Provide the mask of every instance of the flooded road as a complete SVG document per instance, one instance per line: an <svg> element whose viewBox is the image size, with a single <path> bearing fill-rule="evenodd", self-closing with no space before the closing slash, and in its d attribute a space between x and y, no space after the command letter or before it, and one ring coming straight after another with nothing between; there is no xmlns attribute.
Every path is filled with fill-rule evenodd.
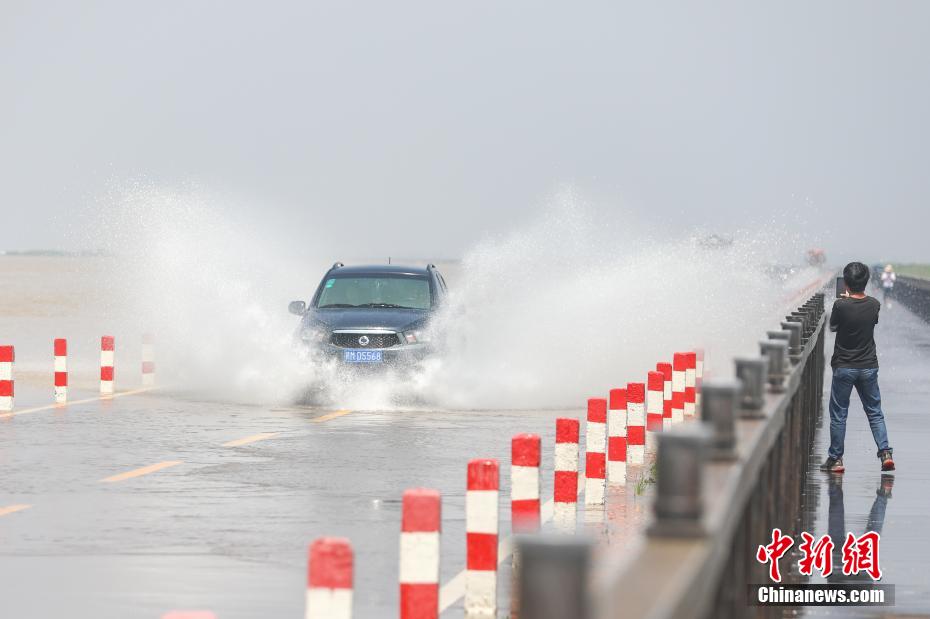
<svg viewBox="0 0 930 619"><path fill-rule="evenodd" d="M480 457L497 458L501 464L500 533L508 536L510 439L516 433L531 432L542 436L542 497L551 498L555 418L562 416L584 418L583 409L531 405L452 410L434 406L377 408L339 402L323 407L301 407L288 402L252 404L240 400L171 389L171 362L156 344L157 389L143 392L139 367L142 320L108 303L105 259L15 258L3 263L0 274L9 292L0 319L0 340L17 344L15 414L0 414L0 586L5 615L26 617L151 618L175 608L210 609L222 619L301 615L304 607L308 543L320 536L348 536L355 547L355 617L387 617L396 613L401 493L415 486L436 487L443 495L441 583L449 585L465 566L464 498L467 461ZM648 512L649 485L635 482L649 470L632 471L625 491L612 491L608 512L579 510L579 528L615 549L635 543ZM52 337L69 338L69 405L51 406ZM116 335L116 398L98 399L99 339L103 333ZM503 560L499 580L501 615L507 616L509 561ZM462 603L456 596L444 616L460 616ZM646 365L651 359L637 348L629 362ZM539 396L530 385L519 383L513 393ZM625 375L610 379L602 391L632 379ZM200 344L176 345L175 356ZM211 370L219 375L230 369L221 364ZM566 374L566 368L553 364L552 373ZM278 370L264 367L259 379Z"/></svg>
<svg viewBox="0 0 930 619"><path fill-rule="evenodd" d="M543 439L545 464L551 461L556 416L581 415L581 411L525 411L469 412L270 409L178 400L153 394L139 395L29 414L0 422L1 504L31 506L0 518L0 571L5 615L37 617L155 617L171 607L210 608L223 617L300 616L303 610L307 544L318 535L349 536L356 549L356 617L382 617L396 609L400 498L404 489L417 486L436 487L443 495L443 583L464 567L464 503L466 462L473 457L497 457L506 479L510 437L516 430L540 433ZM508 487L501 490L502 531L509 531ZM543 467L543 488L551 487L550 467Z"/></svg>
<svg viewBox="0 0 930 619"><path fill-rule="evenodd" d="M888 610L894 613L930 613L930 581L927 577L926 559L930 554L930 538L927 534L927 510L930 503L930 468L927 461L930 442L930 417L927 406L930 396L927 372L930 367L930 327L902 305L882 308L876 335L879 356L882 403L897 469L893 474L882 474L876 455L876 448L861 404L854 393L849 413L844 459L846 471L843 475L829 475L816 470L809 471L806 489L807 512L802 515L802 528L817 536L829 533L834 540L843 538L848 531L858 536L869 530L880 533L880 562L883 574L882 583L895 585L895 607ZM824 414L815 439L813 466L819 465L825 459L829 441L829 414L827 407L830 389L830 374L825 377ZM811 616L849 616L852 609L806 608L805 614ZM828 582L862 582L836 573L841 564L841 556L834 556L834 572ZM882 615L885 611L862 610L857 615ZM832 350L832 333L827 342L828 357ZM819 576L811 582L827 582Z"/></svg>

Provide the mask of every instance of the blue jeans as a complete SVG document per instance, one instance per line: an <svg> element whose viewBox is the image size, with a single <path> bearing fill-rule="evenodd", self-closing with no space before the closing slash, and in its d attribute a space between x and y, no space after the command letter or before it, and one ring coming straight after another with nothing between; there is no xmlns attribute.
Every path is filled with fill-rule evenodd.
<svg viewBox="0 0 930 619"><path fill-rule="evenodd" d="M878 382L878 368L865 369L835 368L833 372L829 410L831 419L830 426L831 444L828 453L829 457L838 458L843 456L848 411L852 388L856 388L868 419L873 437L879 451L890 450L881 404L881 397Z"/></svg>

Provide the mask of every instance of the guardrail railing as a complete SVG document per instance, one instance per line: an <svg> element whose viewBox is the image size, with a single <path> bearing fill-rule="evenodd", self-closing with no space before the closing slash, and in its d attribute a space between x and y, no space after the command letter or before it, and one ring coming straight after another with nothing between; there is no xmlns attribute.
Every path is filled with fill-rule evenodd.
<svg viewBox="0 0 930 619"><path fill-rule="evenodd" d="M703 386L702 424L685 424L658 436L657 473L652 522L643 542L624 549L594 549L590 542L577 538L535 537L518 541L522 560L519 581L522 619L574 619L747 617L748 584L767 582L767 567L754 560L757 547L770 539L773 527L793 535L801 531L800 511L804 477L808 467L815 428L822 406L824 368L824 293L815 294L761 341L759 357L735 359L735 380L707 380ZM781 615L785 608L751 607L756 616Z"/></svg>
<svg viewBox="0 0 930 619"><path fill-rule="evenodd" d="M898 276L895 285L893 298L898 300L912 311L920 316L925 320L930 321L930 280L905 276Z"/></svg>

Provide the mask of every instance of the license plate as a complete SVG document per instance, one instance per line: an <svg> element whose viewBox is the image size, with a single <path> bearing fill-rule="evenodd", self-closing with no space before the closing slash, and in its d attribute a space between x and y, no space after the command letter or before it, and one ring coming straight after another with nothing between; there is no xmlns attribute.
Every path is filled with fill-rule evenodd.
<svg viewBox="0 0 930 619"><path fill-rule="evenodd" d="M350 349L344 351L344 361L347 363L379 363L383 362L383 351L377 350L360 350Z"/></svg>

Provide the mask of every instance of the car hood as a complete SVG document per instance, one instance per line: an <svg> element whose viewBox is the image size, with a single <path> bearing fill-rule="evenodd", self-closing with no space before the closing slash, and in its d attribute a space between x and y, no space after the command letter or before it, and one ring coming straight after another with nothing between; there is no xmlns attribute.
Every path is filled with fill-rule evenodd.
<svg viewBox="0 0 930 619"><path fill-rule="evenodd" d="M339 309L316 310L309 312L304 320L304 326L321 326L329 330L346 329L384 329L396 331L401 331L421 327L429 315L429 310L385 308L337 308Z"/></svg>

